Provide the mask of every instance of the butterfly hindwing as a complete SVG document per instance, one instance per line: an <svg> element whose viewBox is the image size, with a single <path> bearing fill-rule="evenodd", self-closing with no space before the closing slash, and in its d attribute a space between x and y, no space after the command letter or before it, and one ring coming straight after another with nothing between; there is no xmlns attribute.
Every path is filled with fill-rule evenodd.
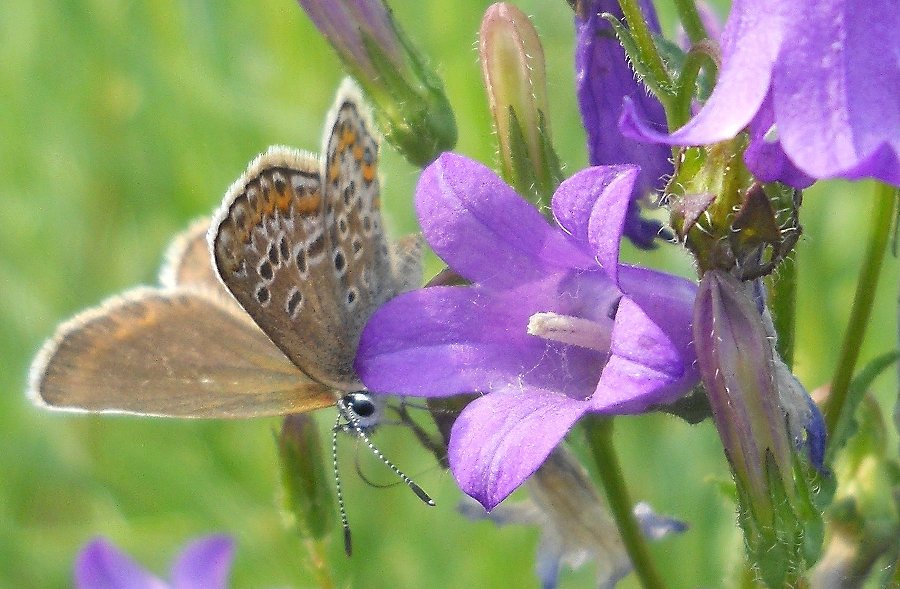
<svg viewBox="0 0 900 589"><path fill-rule="evenodd" d="M334 404L332 391L303 374L256 328L210 293L197 290L139 288L109 300L96 309L87 310L61 325L54 337L46 343L32 365L30 376L30 396L36 404L55 409L181 417L229 418L302 412Z"/></svg>

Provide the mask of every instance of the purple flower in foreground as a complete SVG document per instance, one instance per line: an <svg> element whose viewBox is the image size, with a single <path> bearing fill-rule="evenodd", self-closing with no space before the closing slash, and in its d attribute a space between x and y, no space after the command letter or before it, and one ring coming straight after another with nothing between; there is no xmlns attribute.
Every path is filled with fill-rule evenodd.
<svg viewBox="0 0 900 589"><path fill-rule="evenodd" d="M75 569L75 584L78 589L213 589L226 587L232 560L234 544L230 537L219 535L212 535L195 540L186 547L177 558L171 570L171 583L167 583L148 572L104 538L97 538L88 543L82 550L77 559Z"/></svg>
<svg viewBox="0 0 900 589"><path fill-rule="evenodd" d="M641 219L638 201L664 188L666 178L673 173L670 148L662 144L648 144L623 136L618 127L624 98L628 97L640 116L651 124L665 129L666 119L662 106L656 98L650 95L636 78L610 25L600 14L607 12L621 19L623 14L616 0L589 0L580 4L576 22L577 42L575 60L578 103L587 135L589 161L591 165L603 165L633 163L640 166L640 172L634 184L632 198L625 221L624 234L638 247L649 248L654 246L654 239L661 234L662 226L658 221ZM652 3L642 0L641 6L652 30L658 33L660 29Z"/></svg>
<svg viewBox="0 0 900 589"><path fill-rule="evenodd" d="M626 105L621 126L630 136L680 145L703 145L729 139L749 126L752 141L746 156L747 165L761 180L779 180L801 189L817 178L875 178L895 186L900 184L900 48L895 32L900 28L900 15L895 0L735 0L722 36L722 63L718 82L707 103L690 122L667 137L643 121L632 105Z"/></svg>
<svg viewBox="0 0 900 589"><path fill-rule="evenodd" d="M450 267L473 284L459 287L430 287L400 295L375 312L363 332L356 362L357 371L369 390L433 398L477 391L486 394L470 403L454 423L449 446L449 464L461 488L491 510L534 472L578 419L587 412L610 414L636 413L678 398L696 383L690 324L696 285L678 277L618 263L619 244L637 170L635 166L596 167L583 170L559 185L551 205L559 226L553 226L488 168L464 157L446 152L424 171L417 186L416 207L425 238Z"/></svg>

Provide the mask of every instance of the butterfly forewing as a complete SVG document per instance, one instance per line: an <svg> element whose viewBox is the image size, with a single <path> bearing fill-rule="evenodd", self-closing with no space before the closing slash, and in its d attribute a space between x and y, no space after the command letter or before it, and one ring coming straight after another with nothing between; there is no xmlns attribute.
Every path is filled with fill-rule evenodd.
<svg viewBox="0 0 900 589"><path fill-rule="evenodd" d="M274 147L258 158L230 189L210 228L210 243L219 277L246 311L280 349L302 370L319 381L342 390L355 390L362 387L352 366L361 330L374 309L397 292L379 211L378 140L369 115L354 84L344 83L326 123L323 160L281 147Z"/></svg>
<svg viewBox="0 0 900 589"><path fill-rule="evenodd" d="M101 307L84 312L60 326L55 337L47 342L31 367L30 394L37 404L58 409L183 417L247 417L308 411L333 404L335 398L329 389L304 375L256 328L210 293L185 289L164 290L140 288L104 303Z"/></svg>
<svg viewBox="0 0 900 589"><path fill-rule="evenodd" d="M338 99L328 119L331 123L325 130L323 173L325 201L325 219L331 253L330 260L339 311L348 333L348 342L354 355L361 330L376 307L397 294L396 283L392 270L380 212L380 180L378 174L379 142L370 114L355 85L346 82L338 92Z"/></svg>

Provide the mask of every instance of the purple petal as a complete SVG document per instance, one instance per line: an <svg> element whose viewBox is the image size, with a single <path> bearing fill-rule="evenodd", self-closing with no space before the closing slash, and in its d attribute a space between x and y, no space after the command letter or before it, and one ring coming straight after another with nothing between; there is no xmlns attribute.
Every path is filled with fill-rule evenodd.
<svg viewBox="0 0 900 589"><path fill-rule="evenodd" d="M639 112L641 119L665 129L665 113L660 103L646 91L642 84L636 80L622 48L612 32L611 26L599 13L608 12L621 18L621 10L614 0L586 1L582 7L584 17L576 20L578 43L576 48L575 61L578 101L587 135L589 160L592 165L631 163L639 165L641 172L633 188L632 197L635 201L663 188L666 177L672 173L671 152L665 145L648 145L623 136L618 127L618 120L626 97ZM651 247L662 226L656 221L640 219L640 209L635 202L630 208L624 234L641 247ZM652 2L641 2L643 11L653 31L659 31Z"/></svg>
<svg viewBox="0 0 900 589"><path fill-rule="evenodd" d="M491 510L527 479L537 469L575 423L588 408L589 403L545 390L525 389L511 392L489 394L472 401L460 415L452 429L449 448L449 458L451 469L461 489L481 503L487 510Z"/></svg>
<svg viewBox="0 0 900 589"><path fill-rule="evenodd" d="M508 287L543 278L547 274L575 267L591 268L595 262L563 234L550 225L533 206L523 199L491 170L476 161L451 153L445 153L423 171L417 187L416 206L424 236L434 251L462 276L490 288Z"/></svg>
<svg viewBox="0 0 900 589"><path fill-rule="evenodd" d="M685 393L697 382L688 377L689 370L681 349L636 303L627 297L623 297L618 309L613 330L611 355L603 371L595 393L591 399L591 411L616 414L641 412L651 405L669 403Z"/></svg>
<svg viewBox="0 0 900 589"><path fill-rule="evenodd" d="M756 116L750 125L750 143L745 152L744 157L745 162L756 178L765 182L779 181L798 189L803 189L811 185L815 179L799 170L790 160L784 152L779 138L768 138L775 122L771 97L767 97Z"/></svg>
<svg viewBox="0 0 900 589"><path fill-rule="evenodd" d="M842 177L852 179L871 176L891 184L900 185L900 52L896 34L900 27L900 13L896 0L818 0L792 3L797 5L791 15L791 41L785 42L773 78L773 98L780 139L785 151L800 169L817 178Z"/></svg>
<svg viewBox="0 0 900 589"><path fill-rule="evenodd" d="M75 569L75 584L78 589L165 589L169 586L163 581L147 572L138 564L127 555L120 551L104 538L96 538L87 544L77 558Z"/></svg>
<svg viewBox="0 0 900 589"><path fill-rule="evenodd" d="M378 309L364 328L357 354L355 368L368 390L415 396L437 397L469 392L494 392L524 383L534 387L553 387L576 396L587 397L594 388L604 358L600 352L548 341L527 334L528 319L536 310L563 311L556 300L558 289L554 282L547 281L515 290L490 293L478 287L430 287L400 295Z"/></svg>
<svg viewBox="0 0 900 589"><path fill-rule="evenodd" d="M234 542L230 537L222 535L214 535L198 539L187 546L179 556L172 569L172 581L175 589L225 589L228 581L234 550Z"/></svg>
<svg viewBox="0 0 900 589"><path fill-rule="evenodd" d="M619 269L620 286L623 292L640 307L655 324L659 326L681 351L684 358L690 358L692 364L694 356L694 347L692 331L693 310L698 287L696 283L677 276L635 266L620 264Z"/></svg>
<svg viewBox="0 0 900 589"><path fill-rule="evenodd" d="M655 128L649 122L642 119L634 104L626 103L620 122L620 130L627 136L639 140L678 145L704 145L732 138L750 123L766 96L769 88L773 66L783 39L790 31L786 25L787 19L785 15L795 3L778 0L734 0L722 37L722 65L718 81L710 97L698 114L685 125L670 135Z"/></svg>
<svg viewBox="0 0 900 589"><path fill-rule="evenodd" d="M636 166L603 166L588 168L577 173L559 186L552 200L552 210L559 225L581 243L589 245L602 269L613 283L617 283L618 257L623 228L629 210L632 188L639 171Z"/></svg>

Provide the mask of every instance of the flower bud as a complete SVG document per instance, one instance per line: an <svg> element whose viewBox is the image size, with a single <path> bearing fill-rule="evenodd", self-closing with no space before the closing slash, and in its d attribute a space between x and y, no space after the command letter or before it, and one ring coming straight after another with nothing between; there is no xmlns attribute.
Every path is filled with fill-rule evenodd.
<svg viewBox="0 0 900 589"><path fill-rule="evenodd" d="M334 527L334 498L331 492L331 477L326 475L318 430L314 420L307 414L296 414L285 417L278 440L278 444L282 485L285 510L291 514L302 538L319 540L325 537Z"/></svg>
<svg viewBox="0 0 900 589"><path fill-rule="evenodd" d="M551 143L544 55L537 33L527 16L515 6L500 2L489 7L483 19L479 35L479 52L483 76L498 141L503 176L518 192L533 202L548 202L562 178L559 163Z"/></svg>
<svg viewBox="0 0 900 589"><path fill-rule="evenodd" d="M764 581L771 587L781 587L803 571L805 558L818 548L804 545L804 537L818 538L819 518L812 506L806 481L795 464L785 410L781 405L776 374L774 352L758 308L739 282L729 274L717 269L704 273L696 301L693 329L702 381L707 391L715 423L735 479L740 523L744 531L748 555Z"/></svg>
<svg viewBox="0 0 900 589"><path fill-rule="evenodd" d="M393 19L390 9L381 0L298 0L317 28L328 40L374 104L378 125L385 136L413 165L426 166L442 152L452 149L457 139L455 118L438 76L422 57Z"/></svg>

